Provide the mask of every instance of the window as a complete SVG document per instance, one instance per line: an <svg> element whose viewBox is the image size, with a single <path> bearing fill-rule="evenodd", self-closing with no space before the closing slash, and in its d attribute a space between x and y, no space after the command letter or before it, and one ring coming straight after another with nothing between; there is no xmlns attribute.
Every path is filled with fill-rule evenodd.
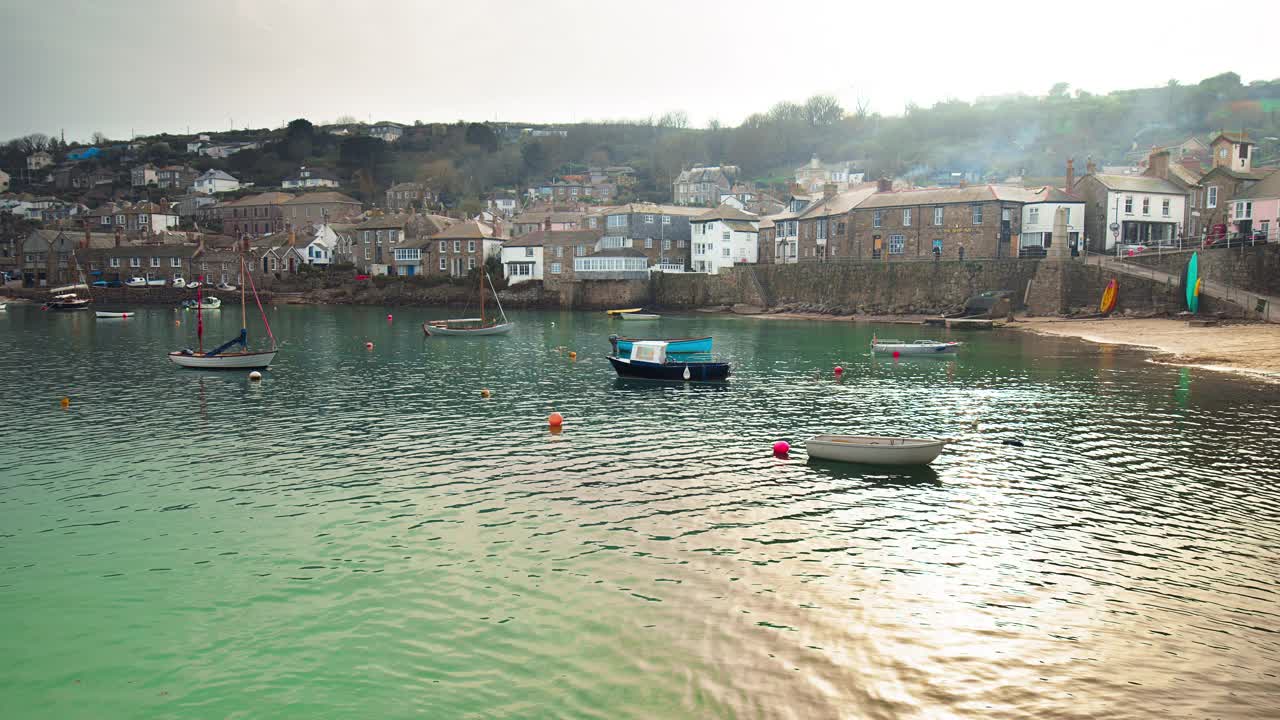
<svg viewBox="0 0 1280 720"><path fill-rule="evenodd" d="M663 239L663 245L662 250L672 250L672 241L669 239Z"/></svg>
<svg viewBox="0 0 1280 720"><path fill-rule="evenodd" d="M550 272L554 274L558 274L562 272L562 267L561 263L557 262L553 262L550 266Z"/></svg>
<svg viewBox="0 0 1280 720"><path fill-rule="evenodd" d="M1243 202L1236 202L1236 219L1251 219L1252 213L1252 205L1251 201Z"/></svg>
<svg viewBox="0 0 1280 720"><path fill-rule="evenodd" d="M1216 208L1217 204L1218 190L1217 186L1209 186L1207 190L1208 194L1207 195L1206 208Z"/></svg>
<svg viewBox="0 0 1280 720"><path fill-rule="evenodd" d="M588 219L588 228L597 228L597 218L592 217Z"/></svg>
<svg viewBox="0 0 1280 720"><path fill-rule="evenodd" d="M475 240L469 240L467 248L468 252L475 252Z"/></svg>
<svg viewBox="0 0 1280 720"><path fill-rule="evenodd" d="M1162 214L1165 218L1170 216L1171 203L1170 199L1162 199Z"/></svg>
<svg viewBox="0 0 1280 720"><path fill-rule="evenodd" d="M729 240L731 235L730 231L726 230L722 232L722 239L725 240Z"/></svg>
<svg viewBox="0 0 1280 720"><path fill-rule="evenodd" d="M461 252L461 240L453 240L453 252Z"/></svg>
<svg viewBox="0 0 1280 720"><path fill-rule="evenodd" d="M381 247L383 240L383 230L375 230L375 240L377 245Z"/></svg>
<svg viewBox="0 0 1280 720"><path fill-rule="evenodd" d="M170 268L181 268L181 261L179 257L170 257Z"/></svg>
<svg viewBox="0 0 1280 720"><path fill-rule="evenodd" d="M878 228L882 227L883 211L881 210L875 210L873 214L873 227Z"/></svg>
<svg viewBox="0 0 1280 720"><path fill-rule="evenodd" d="M1034 207L1029 209L1028 214L1028 224L1033 225L1039 225L1039 208Z"/></svg>
<svg viewBox="0 0 1280 720"><path fill-rule="evenodd" d="M1133 196L1126 196L1124 199L1124 212L1127 214L1133 214Z"/></svg>
<svg viewBox="0 0 1280 720"><path fill-rule="evenodd" d="M120 259L115 257L111 257L109 263L110 267L116 268L120 267Z"/></svg>
<svg viewBox="0 0 1280 720"><path fill-rule="evenodd" d="M827 237L827 227L828 221L826 218L822 218L816 221L816 239L821 240L825 240Z"/></svg>
<svg viewBox="0 0 1280 720"><path fill-rule="evenodd" d="M366 247L364 249L364 259L367 261L371 259L371 252L370 248ZM444 261L442 257L442 263Z"/></svg>
<svg viewBox="0 0 1280 720"><path fill-rule="evenodd" d="M912 223L912 209L908 208L903 210L903 227L910 227Z"/></svg>
<svg viewBox="0 0 1280 720"><path fill-rule="evenodd" d="M686 247L686 241L682 239L681 239L677 241L677 248L681 248L682 249Z"/></svg>
<svg viewBox="0 0 1280 720"><path fill-rule="evenodd" d="M439 243L439 253L443 253L447 252L447 241L441 240Z"/></svg>
<svg viewBox="0 0 1280 720"><path fill-rule="evenodd" d="M116 224L121 225L125 225L125 215L121 214L116 215Z"/></svg>
<svg viewBox="0 0 1280 720"><path fill-rule="evenodd" d="M556 246L554 249L554 257L559 258L563 256L563 250L564 250L563 246Z"/></svg>
<svg viewBox="0 0 1280 720"><path fill-rule="evenodd" d="M905 246L905 240L903 235L899 234L889 235L889 254L894 255L899 255L904 254Z"/></svg>
<svg viewBox="0 0 1280 720"><path fill-rule="evenodd" d="M468 258L468 270L471 270L475 268L475 259L475 257Z"/></svg>
<svg viewBox="0 0 1280 720"><path fill-rule="evenodd" d="M654 219L654 215L646 214L644 217L644 222L647 224L653 224L655 220Z"/></svg>
<svg viewBox="0 0 1280 720"><path fill-rule="evenodd" d="M670 225L672 220L671 216L667 215L661 215L661 223L664 225Z"/></svg>
<svg viewBox="0 0 1280 720"><path fill-rule="evenodd" d="M106 225L111 225L111 216L107 215L103 215L100 220L101 224Z"/></svg>
<svg viewBox="0 0 1280 720"><path fill-rule="evenodd" d="M653 247L653 239L651 238L646 238L645 241L645 248L648 249L652 249Z"/></svg>
<svg viewBox="0 0 1280 720"><path fill-rule="evenodd" d="M534 247L525 247L525 257L534 257Z"/></svg>
<svg viewBox="0 0 1280 720"><path fill-rule="evenodd" d="M159 268L161 265L161 257L150 257L150 266L153 268Z"/></svg>
<svg viewBox="0 0 1280 720"><path fill-rule="evenodd" d="M983 223L983 206L980 204L975 204L971 206L972 224L979 225ZM890 240L892 244L892 236Z"/></svg>
<svg viewBox="0 0 1280 720"><path fill-rule="evenodd" d="M935 257L941 257L943 250L943 239L934 239L932 243L932 251Z"/></svg>
<svg viewBox="0 0 1280 720"><path fill-rule="evenodd" d="M1150 197L1144 197L1142 201L1142 215L1150 215Z"/></svg>
<svg viewBox="0 0 1280 720"><path fill-rule="evenodd" d="M586 255L586 245L580 243L575 249L575 255L580 257Z"/></svg>
<svg viewBox="0 0 1280 720"><path fill-rule="evenodd" d="M270 270L274 271L278 270L278 262L277 258L273 257L272 256L270 264Z"/></svg>
<svg viewBox="0 0 1280 720"><path fill-rule="evenodd" d="M447 261L445 257L441 256L439 259L439 271L447 271Z"/></svg>
<svg viewBox="0 0 1280 720"><path fill-rule="evenodd" d="M843 221L837 223L835 235L839 236L845 235L846 229L846 225Z"/></svg>
<svg viewBox="0 0 1280 720"><path fill-rule="evenodd" d="M607 227L612 228L626 227L626 215L609 215L607 218Z"/></svg>

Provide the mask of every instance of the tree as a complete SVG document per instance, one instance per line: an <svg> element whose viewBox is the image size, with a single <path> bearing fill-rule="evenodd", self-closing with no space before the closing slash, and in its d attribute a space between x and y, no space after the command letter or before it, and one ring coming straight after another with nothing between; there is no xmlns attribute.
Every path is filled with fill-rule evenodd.
<svg viewBox="0 0 1280 720"><path fill-rule="evenodd" d="M1056 99L1063 99L1067 98L1070 85L1065 82L1058 82L1052 86L1049 92L1049 97Z"/></svg>
<svg viewBox="0 0 1280 720"><path fill-rule="evenodd" d="M498 138L491 128L487 124L477 123L472 123L467 126L465 136L465 143L481 147L492 153L498 149Z"/></svg>
<svg viewBox="0 0 1280 720"><path fill-rule="evenodd" d="M820 127L832 125L844 117L844 112L838 101L834 96L826 95L815 95L806 100L803 109L803 116L811 127Z"/></svg>
<svg viewBox="0 0 1280 720"><path fill-rule="evenodd" d="M110 141L105 134L100 131L95 131L91 137L91 142L94 146L108 144Z"/></svg>
<svg viewBox="0 0 1280 720"><path fill-rule="evenodd" d="M48 137L41 133L33 133L19 139L20 146L25 154L29 154L40 151L46 150L48 146Z"/></svg>
<svg viewBox="0 0 1280 720"><path fill-rule="evenodd" d="M287 125L284 141L278 146L277 151L282 158L296 162L302 162L312 154L314 141L316 133L313 124L306 119L300 118L292 121Z"/></svg>
<svg viewBox="0 0 1280 720"><path fill-rule="evenodd" d="M371 170L379 163L383 161L387 153L386 143L375 137L363 135L346 137L339 145L339 162L350 169L363 168Z"/></svg>
<svg viewBox="0 0 1280 720"><path fill-rule="evenodd" d="M525 179L543 176L547 171L549 158L543 143L535 140L523 143L520 150L521 158L521 169Z"/></svg>
<svg viewBox="0 0 1280 720"><path fill-rule="evenodd" d="M687 129L689 126L689 121L687 113L682 110L665 112L657 121L657 127L669 129Z"/></svg>

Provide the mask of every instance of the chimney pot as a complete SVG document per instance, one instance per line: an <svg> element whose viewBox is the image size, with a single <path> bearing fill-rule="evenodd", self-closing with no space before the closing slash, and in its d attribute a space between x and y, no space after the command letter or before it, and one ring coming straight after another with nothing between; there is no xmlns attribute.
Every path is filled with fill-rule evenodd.
<svg viewBox="0 0 1280 720"><path fill-rule="evenodd" d="M877 180L877 192L882 193L892 192L893 187L892 180L886 177L882 177Z"/></svg>
<svg viewBox="0 0 1280 720"><path fill-rule="evenodd" d="M837 187L835 183L825 183L823 187L823 193L824 199L828 199L835 196L837 192Z"/></svg>
<svg viewBox="0 0 1280 720"><path fill-rule="evenodd" d="M1074 185L1074 158L1068 158L1066 164L1065 192L1066 191L1070 193Z"/></svg>

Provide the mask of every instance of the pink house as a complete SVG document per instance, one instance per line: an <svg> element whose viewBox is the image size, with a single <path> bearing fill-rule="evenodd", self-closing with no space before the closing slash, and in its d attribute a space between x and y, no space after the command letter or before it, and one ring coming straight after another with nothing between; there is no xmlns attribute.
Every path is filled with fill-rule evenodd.
<svg viewBox="0 0 1280 720"><path fill-rule="evenodd" d="M1274 170L1267 177L1236 197L1229 209L1229 220L1232 231L1247 234L1256 232L1261 233L1269 240L1273 242L1280 240L1280 170Z"/></svg>

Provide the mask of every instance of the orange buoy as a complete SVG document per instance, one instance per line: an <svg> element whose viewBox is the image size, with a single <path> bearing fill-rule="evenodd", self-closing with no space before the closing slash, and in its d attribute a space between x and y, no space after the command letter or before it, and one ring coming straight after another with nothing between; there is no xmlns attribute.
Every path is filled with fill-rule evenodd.
<svg viewBox="0 0 1280 720"><path fill-rule="evenodd" d="M480 394L482 398L491 398L491 393L488 388L481 388Z"/></svg>
<svg viewBox="0 0 1280 720"><path fill-rule="evenodd" d="M576 351L571 351L570 350L569 355L570 360L572 360L576 361L577 355Z"/></svg>
<svg viewBox="0 0 1280 720"><path fill-rule="evenodd" d="M67 409L70 405L70 401L69 397L64 397L60 401L60 405L63 409Z"/></svg>
<svg viewBox="0 0 1280 720"><path fill-rule="evenodd" d="M548 418L548 423L550 427L555 428L561 427L563 423L563 416L558 412L552 412Z"/></svg>

